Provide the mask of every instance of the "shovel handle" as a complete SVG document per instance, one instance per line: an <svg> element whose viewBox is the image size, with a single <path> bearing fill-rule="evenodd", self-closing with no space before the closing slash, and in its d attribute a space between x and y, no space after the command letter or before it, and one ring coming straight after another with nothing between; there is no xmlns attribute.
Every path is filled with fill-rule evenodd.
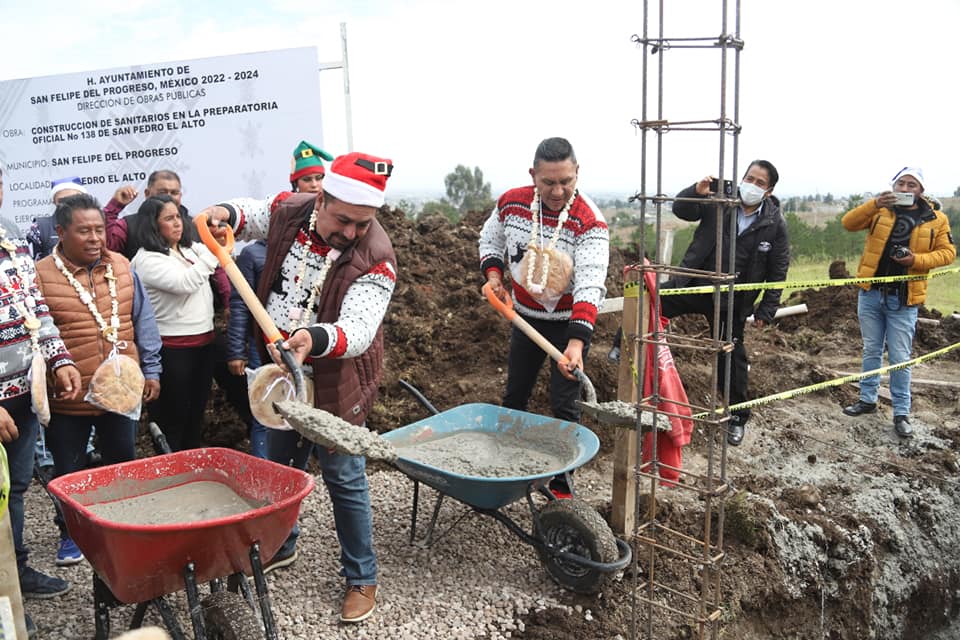
<svg viewBox="0 0 960 640"><path fill-rule="evenodd" d="M225 244L221 244L213 235L209 228L206 214L200 213L194 218L194 222L201 240L204 244L217 258L221 265L225 267L228 262L232 262L231 254L234 248L235 240L233 230L231 226L227 225L225 227L227 231Z"/></svg>
<svg viewBox="0 0 960 640"><path fill-rule="evenodd" d="M273 321L269 316L259 299L233 260L231 254L234 244L233 230L228 225L227 240L227 246L221 245L212 234L208 226L206 214L200 213L193 220L200 237L206 246L217 258L237 292L241 297L268 341L275 344L283 338Z"/></svg>
<svg viewBox="0 0 960 640"><path fill-rule="evenodd" d="M512 299L508 296L505 301L496 296L489 282L483 285L482 290L490 304L505 318L510 321L552 358L560 364L566 365L569 361L560 351L532 326L516 313L513 306Z"/></svg>

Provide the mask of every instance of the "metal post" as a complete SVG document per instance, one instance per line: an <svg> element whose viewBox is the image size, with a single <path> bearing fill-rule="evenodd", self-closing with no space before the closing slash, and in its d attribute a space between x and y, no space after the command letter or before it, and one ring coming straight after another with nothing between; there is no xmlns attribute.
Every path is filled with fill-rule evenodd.
<svg viewBox="0 0 960 640"><path fill-rule="evenodd" d="M345 121L347 144L347 152L353 152L352 113L347 46L346 23L340 23L342 59L337 61L320 63L317 70L322 71L336 69L342 69L343 75L344 96L345 104Z"/></svg>
<svg viewBox="0 0 960 640"><path fill-rule="evenodd" d="M344 90L347 143L347 151L352 153L353 149L352 122L352 115L348 60L346 27L346 23L341 23L340 27L341 33Z"/></svg>

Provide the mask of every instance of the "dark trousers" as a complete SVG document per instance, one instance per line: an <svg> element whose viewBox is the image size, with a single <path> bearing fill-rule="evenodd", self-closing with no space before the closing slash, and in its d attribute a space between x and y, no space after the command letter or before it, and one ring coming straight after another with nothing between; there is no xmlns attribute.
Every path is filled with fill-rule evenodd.
<svg viewBox="0 0 960 640"><path fill-rule="evenodd" d="M733 319L731 327L731 338L733 342L733 348L730 372L730 405L745 402L748 398L748 357L743 343L745 322L752 309L752 305L742 298L735 297ZM682 315L696 313L706 317L712 332L713 328L713 294L685 294L661 296L661 315L669 319ZM717 354L718 392L722 392L726 378L725 354ZM727 307L723 305L720 310L720 321L719 334L722 340L726 337ZM743 425L751 414L749 408L732 412L739 417Z"/></svg>
<svg viewBox="0 0 960 640"><path fill-rule="evenodd" d="M212 386L215 349L211 343L201 347L175 348L164 346L161 350L162 371L160 379L160 396L150 407L150 414L160 427L173 452L201 447L205 410Z"/></svg>
<svg viewBox="0 0 960 640"><path fill-rule="evenodd" d="M23 545L24 515L24 495L33 478L34 452L39 426L37 419L30 407L29 395L25 395L5 401L1 404L8 412L16 425L19 433L18 438L2 445L6 450L10 480L10 489L8 505L12 529L18 572L27 566L28 549Z"/></svg>
<svg viewBox="0 0 960 640"><path fill-rule="evenodd" d="M506 388L502 401L502 406L513 409L526 410L539 373L547 354L520 330L514 326L511 333L508 363L508 376ZM580 420L580 410L576 403L580 395L580 382L567 379L560 372L555 361L550 358L550 403L554 417L567 421L576 422ZM561 352L566 349L568 338L568 321L549 321L530 318L523 318ZM583 358L585 363L590 346L584 345Z"/></svg>
<svg viewBox="0 0 960 640"><path fill-rule="evenodd" d="M227 367L227 353L226 336L219 331L214 342L214 365L213 376L218 386L225 396L227 401L234 409L242 422L252 428L253 418L249 404L247 380L245 375L238 376L231 374ZM254 369L259 365L251 358L248 362L248 367ZM264 458L266 445L264 440L263 448ZM250 352L256 352L256 348L252 348ZM259 354L256 362L259 363Z"/></svg>
<svg viewBox="0 0 960 640"><path fill-rule="evenodd" d="M46 442L54 460L54 472L55 478L85 468L87 460L86 451L92 427L96 428L98 448L101 452L103 464L108 465L135 459L135 441L137 421L115 413L106 412L100 415L71 415L52 413L50 423L46 432ZM68 535L59 512L55 519L63 537Z"/></svg>

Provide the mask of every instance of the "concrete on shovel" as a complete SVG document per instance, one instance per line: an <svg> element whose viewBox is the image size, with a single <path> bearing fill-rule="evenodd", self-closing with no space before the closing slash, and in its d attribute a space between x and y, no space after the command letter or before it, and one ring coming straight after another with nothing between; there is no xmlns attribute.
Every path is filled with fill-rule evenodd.
<svg viewBox="0 0 960 640"><path fill-rule="evenodd" d="M350 455L361 455L370 459L391 462L397 460L397 452L393 445L379 435L364 427L354 425L324 410L318 409L301 402L290 400L275 402L274 407L301 436L314 443Z"/></svg>

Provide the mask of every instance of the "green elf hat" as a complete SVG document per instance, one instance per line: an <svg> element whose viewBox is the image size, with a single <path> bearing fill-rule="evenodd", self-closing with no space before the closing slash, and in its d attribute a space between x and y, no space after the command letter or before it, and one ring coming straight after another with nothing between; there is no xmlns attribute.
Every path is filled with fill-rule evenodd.
<svg viewBox="0 0 960 640"><path fill-rule="evenodd" d="M316 173L325 174L325 170L321 159L329 161L333 161L334 157L327 152L305 141L301 141L294 151L291 166L290 182L294 183L302 177Z"/></svg>

